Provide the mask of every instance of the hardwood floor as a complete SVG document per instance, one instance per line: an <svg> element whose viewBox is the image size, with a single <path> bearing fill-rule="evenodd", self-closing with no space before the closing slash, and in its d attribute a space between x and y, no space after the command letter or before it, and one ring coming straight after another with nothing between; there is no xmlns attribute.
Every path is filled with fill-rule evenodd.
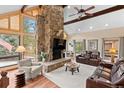
<svg viewBox="0 0 124 93"><path fill-rule="evenodd" d="M26 86L22 87L25 88L60 88L58 86L51 81L46 78L47 77L41 76L39 76L34 79L27 82L26 81ZM13 70L8 72L8 76L10 79L10 83L8 87L9 88L15 88L16 84L15 83L15 74L17 70Z"/></svg>
<svg viewBox="0 0 124 93"><path fill-rule="evenodd" d="M7 72L12 70L16 70L17 69L17 65L11 65L13 66L9 66L2 68L0 66L0 71L7 71Z"/></svg>

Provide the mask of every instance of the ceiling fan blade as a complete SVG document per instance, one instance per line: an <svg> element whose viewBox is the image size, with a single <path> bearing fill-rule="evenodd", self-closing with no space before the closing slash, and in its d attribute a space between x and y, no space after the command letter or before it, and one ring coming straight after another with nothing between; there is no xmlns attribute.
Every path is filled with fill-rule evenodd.
<svg viewBox="0 0 124 93"><path fill-rule="evenodd" d="M69 15L69 17L77 15L77 14L78 13Z"/></svg>
<svg viewBox="0 0 124 93"><path fill-rule="evenodd" d="M79 12L81 10L76 7L73 8Z"/></svg>
<svg viewBox="0 0 124 93"><path fill-rule="evenodd" d="M95 8L95 6L92 6L86 9L84 10L87 11L88 11Z"/></svg>
<svg viewBox="0 0 124 93"><path fill-rule="evenodd" d="M85 13L87 12L83 13L87 16L93 16L93 13Z"/></svg>

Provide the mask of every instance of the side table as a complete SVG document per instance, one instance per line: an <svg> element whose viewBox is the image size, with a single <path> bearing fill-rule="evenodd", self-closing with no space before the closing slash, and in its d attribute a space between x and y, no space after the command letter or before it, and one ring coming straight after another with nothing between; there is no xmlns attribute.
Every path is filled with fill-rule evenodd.
<svg viewBox="0 0 124 93"><path fill-rule="evenodd" d="M23 71L19 71L17 72L16 73L16 88L20 88L24 86L26 84L25 81L25 72Z"/></svg>

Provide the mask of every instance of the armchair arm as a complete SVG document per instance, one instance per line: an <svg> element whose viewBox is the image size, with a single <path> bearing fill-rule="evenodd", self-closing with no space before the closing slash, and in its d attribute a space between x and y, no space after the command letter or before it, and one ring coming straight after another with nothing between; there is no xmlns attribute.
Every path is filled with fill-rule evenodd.
<svg viewBox="0 0 124 93"><path fill-rule="evenodd" d="M21 70L25 71L25 73L31 73L31 67L23 66L18 69Z"/></svg>
<svg viewBox="0 0 124 93"><path fill-rule="evenodd" d="M111 69L113 65L112 63L102 62L100 62L100 66L104 67L109 68Z"/></svg>
<svg viewBox="0 0 124 93"><path fill-rule="evenodd" d="M122 75L119 79L111 83L113 84L121 86L124 86L124 75Z"/></svg>
<svg viewBox="0 0 124 93"><path fill-rule="evenodd" d="M19 68L19 70L23 70L25 73L25 77L27 80L31 78L31 69L32 71L31 67L30 67L23 66Z"/></svg>
<svg viewBox="0 0 124 93"><path fill-rule="evenodd" d="M35 66L41 65L41 63L37 62L32 62L32 65Z"/></svg>
<svg viewBox="0 0 124 93"><path fill-rule="evenodd" d="M88 78L86 82L86 88L113 88L117 87L113 85L109 82L107 82L99 80L96 79L96 80L92 78Z"/></svg>

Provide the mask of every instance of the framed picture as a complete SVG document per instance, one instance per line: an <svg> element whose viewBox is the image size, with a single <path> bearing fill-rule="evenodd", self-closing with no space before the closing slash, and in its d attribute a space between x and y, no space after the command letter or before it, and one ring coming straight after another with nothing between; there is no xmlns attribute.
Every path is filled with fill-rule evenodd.
<svg viewBox="0 0 124 93"><path fill-rule="evenodd" d="M96 39L92 39L94 40L88 40L88 50L98 50L98 40Z"/></svg>

